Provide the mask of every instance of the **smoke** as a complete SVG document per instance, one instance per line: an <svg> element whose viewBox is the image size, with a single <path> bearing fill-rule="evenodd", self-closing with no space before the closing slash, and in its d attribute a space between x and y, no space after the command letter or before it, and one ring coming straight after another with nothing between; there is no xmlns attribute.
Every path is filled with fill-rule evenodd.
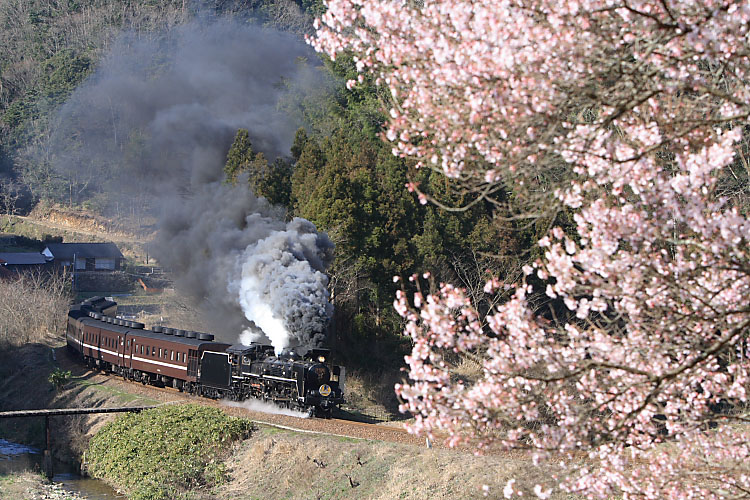
<svg viewBox="0 0 750 500"><path fill-rule="evenodd" d="M333 244L324 233L317 233L314 225L305 219L296 218L287 225L286 230L276 232L246 249L242 262L241 279L230 282L230 289L239 289L240 303L247 319L264 333L251 329L245 331L241 340L246 343L267 337L278 352L286 348L296 348L303 352L319 345L325 340L325 330L332 311L327 290L328 279L324 272L332 258Z"/></svg>
<svg viewBox="0 0 750 500"><path fill-rule="evenodd" d="M326 234L318 233L312 223L298 218L286 224L285 211L250 193L244 178L234 188L223 183L223 167L230 144L239 128L248 129L254 151L261 151L270 159L288 154L296 126L277 106L287 87L304 88L325 84L319 72L305 62L317 58L302 41L290 35L250 25L222 20L207 24L191 23L146 39L123 34L86 83L77 89L56 120L51 146L53 166L70 180L71 191L106 193L113 215L142 214L149 209L158 214L157 234L150 251L163 266L172 270L176 288L192 297L205 322L221 341L235 342L241 332L254 339L272 341L277 350L291 346L313 347L321 342L331 313L325 271L332 258L332 245Z"/></svg>
<svg viewBox="0 0 750 500"><path fill-rule="evenodd" d="M224 20L205 24L193 22L147 38L134 34L123 34L102 60L94 74L75 92L64 106L52 128L51 150L55 167L81 190L101 189L109 195L129 193L118 200L121 205L132 201L132 195L150 195L136 205L158 206L167 197L191 192L206 183L222 180L222 167L228 149L239 127L249 129L254 150L263 152L270 159L288 154L296 125L277 109L280 95L291 85L307 88L323 84L321 73L306 63L317 59L308 46L293 36L270 29Z"/></svg>
<svg viewBox="0 0 750 500"><path fill-rule="evenodd" d="M328 279L324 272L333 259L333 244L325 233L319 233L311 222L300 218L284 223L282 210L255 196L245 188L213 182L192 196L170 206L164 216L156 246L160 261L173 265L177 288L190 292L201 308L207 323L221 327L216 333L219 338L234 341L240 332L244 332L241 342L257 341L270 342L278 352L287 347L297 347L302 354L308 349L319 345L325 340L325 330L332 312L327 289Z"/></svg>

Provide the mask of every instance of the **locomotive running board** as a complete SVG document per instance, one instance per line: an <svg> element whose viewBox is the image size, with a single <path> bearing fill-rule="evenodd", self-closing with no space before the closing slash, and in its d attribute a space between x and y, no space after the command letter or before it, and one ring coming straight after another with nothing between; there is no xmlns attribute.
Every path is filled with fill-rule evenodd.
<svg viewBox="0 0 750 500"><path fill-rule="evenodd" d="M283 381L293 382L297 382L297 380L295 379L286 378L274 376L266 375L262 375L261 378L268 379Z"/></svg>

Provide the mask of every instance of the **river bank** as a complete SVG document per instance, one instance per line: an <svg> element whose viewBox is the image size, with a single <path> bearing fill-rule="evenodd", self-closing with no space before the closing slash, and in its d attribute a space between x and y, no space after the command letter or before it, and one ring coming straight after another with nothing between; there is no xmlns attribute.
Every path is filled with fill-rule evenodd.
<svg viewBox="0 0 750 500"><path fill-rule="evenodd" d="M26 472L17 472L7 475L0 475L0 498L4 499L55 500L86 500L86 498L76 493L66 490L62 484L49 482L40 473Z"/></svg>

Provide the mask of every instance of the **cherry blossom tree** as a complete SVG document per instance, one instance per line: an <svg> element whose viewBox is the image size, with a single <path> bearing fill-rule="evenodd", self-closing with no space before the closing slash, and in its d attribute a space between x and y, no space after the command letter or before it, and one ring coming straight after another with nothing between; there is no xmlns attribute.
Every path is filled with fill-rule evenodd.
<svg viewBox="0 0 750 500"><path fill-rule="evenodd" d="M503 493L507 498L524 492L545 499L556 488L598 498L750 498L750 435L747 404L750 318L750 223L744 197L728 196L721 185L728 172L747 190L746 144L743 139L750 111L750 3L738 0L329 0L312 45L331 56L352 55L362 80L372 76L393 95L385 136L396 154L414 158L419 168L434 168L472 188L480 200L506 189L522 195L544 188L576 221L571 231L555 227L538 242L544 256L525 268L526 279L511 285L493 277L484 288L489 295L505 291L509 296L483 318L462 289L443 283L434 293L421 292L423 277L412 277L417 293L400 292L395 303L415 346L407 360L411 382L395 389L416 419L410 430L435 437L446 436L450 445L533 449L534 457L561 463L548 483L530 485L510 481ZM470 384L451 374L451 356L464 352L483 358L482 377ZM553 185L539 181L556 168L564 171ZM411 184L425 202L430 196Z"/></svg>

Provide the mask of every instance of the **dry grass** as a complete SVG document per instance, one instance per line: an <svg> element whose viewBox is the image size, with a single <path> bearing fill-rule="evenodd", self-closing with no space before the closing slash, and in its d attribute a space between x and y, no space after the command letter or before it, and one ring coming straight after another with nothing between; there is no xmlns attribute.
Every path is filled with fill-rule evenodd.
<svg viewBox="0 0 750 500"><path fill-rule="evenodd" d="M449 450L418 448L390 443L361 441L334 437L302 435L290 432L266 429L245 442L228 462L232 478L231 482L216 492L216 497L224 499L249 500L271 498L304 499L364 499L381 500L404 499L446 499L503 498L502 490L509 478L516 478L517 483L532 484L549 481L550 471L533 466L530 458L505 455L478 457L466 452ZM488 496L484 497L481 485L489 486ZM551 498L564 499L569 496L559 495Z"/></svg>
<svg viewBox="0 0 750 500"><path fill-rule="evenodd" d="M482 364L482 359L476 356L461 355L452 371L452 376L469 383L474 383L482 378L484 374Z"/></svg>
<svg viewBox="0 0 750 500"><path fill-rule="evenodd" d="M64 332L70 295L68 281L63 274L32 273L24 273L8 280L0 280L0 347L17 346L32 342L44 342L52 336L59 336Z"/></svg>
<svg viewBox="0 0 750 500"><path fill-rule="evenodd" d="M137 320L143 322L149 327L153 325L162 325L181 329L206 331L206 326L201 320L200 315L196 309L190 305L190 300L172 289L155 294L140 294L127 297L116 297L119 311L129 310L140 311L136 316Z"/></svg>
<svg viewBox="0 0 750 500"><path fill-rule="evenodd" d="M405 417L398 412L399 403L396 397L394 389L395 384L403 381L404 375L401 371L395 370L391 372L374 373L354 371L346 371L345 388L346 408L358 412L375 417L381 420L399 419Z"/></svg>
<svg viewBox="0 0 750 500"><path fill-rule="evenodd" d="M346 373L345 394L347 403L344 409L353 413L359 413L365 416L372 417L376 420L402 420L408 417L398 411L399 402L395 393L394 386L398 383L407 383L407 374L402 370L394 369L390 371L382 371L374 373L353 370ZM483 371L480 357L473 357L463 356L456 359L455 365L451 372L453 378L462 380L466 383L472 384L483 377Z"/></svg>

